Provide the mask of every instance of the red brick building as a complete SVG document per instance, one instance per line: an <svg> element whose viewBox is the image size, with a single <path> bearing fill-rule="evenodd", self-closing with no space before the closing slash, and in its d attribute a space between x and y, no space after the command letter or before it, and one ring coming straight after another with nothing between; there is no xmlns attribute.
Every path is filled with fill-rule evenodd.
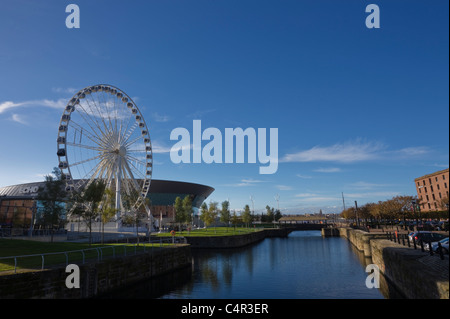
<svg viewBox="0 0 450 319"><path fill-rule="evenodd" d="M445 206L444 202L445 198L448 205L449 189L449 168L444 170L438 171L415 179L415 183L421 211L425 212L430 211L439 211L448 209Z"/></svg>

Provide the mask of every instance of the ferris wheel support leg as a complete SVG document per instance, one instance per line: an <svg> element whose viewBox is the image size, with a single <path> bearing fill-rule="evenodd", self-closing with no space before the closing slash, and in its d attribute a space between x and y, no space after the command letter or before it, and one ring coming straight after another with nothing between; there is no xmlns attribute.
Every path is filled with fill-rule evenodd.
<svg viewBox="0 0 450 319"><path fill-rule="evenodd" d="M121 160L119 156L118 163L118 168L116 178L116 186L115 203L116 215L116 219L119 221L121 217L121 182L120 178L121 174Z"/></svg>

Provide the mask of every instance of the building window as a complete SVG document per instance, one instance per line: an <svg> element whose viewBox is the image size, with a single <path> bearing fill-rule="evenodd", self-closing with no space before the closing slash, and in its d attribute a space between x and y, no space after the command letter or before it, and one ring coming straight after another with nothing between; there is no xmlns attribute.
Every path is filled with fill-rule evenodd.
<svg viewBox="0 0 450 319"><path fill-rule="evenodd" d="M419 188L419 193L421 193L421 188Z"/></svg>
<svg viewBox="0 0 450 319"><path fill-rule="evenodd" d="M447 188L447 183L444 183L444 187Z"/></svg>
<svg viewBox="0 0 450 319"><path fill-rule="evenodd" d="M439 194L439 198L442 199L442 196L440 191Z"/></svg>
<svg viewBox="0 0 450 319"><path fill-rule="evenodd" d="M437 184L437 189L440 190L440 184Z"/></svg>
<svg viewBox="0 0 450 319"><path fill-rule="evenodd" d="M429 197L430 196L426 195L426 200L429 201Z"/></svg>
<svg viewBox="0 0 450 319"><path fill-rule="evenodd" d="M429 202L428 204L428 208L431 209L431 206Z"/></svg>
<svg viewBox="0 0 450 319"><path fill-rule="evenodd" d="M425 191L426 194L427 192L427 187L424 187Z"/></svg>
<svg viewBox="0 0 450 319"><path fill-rule="evenodd" d="M438 181L438 177L436 175L435 180L437 183Z"/></svg>
<svg viewBox="0 0 450 319"><path fill-rule="evenodd" d="M431 184L430 188L431 192L434 192L433 186Z"/></svg>
<svg viewBox="0 0 450 319"><path fill-rule="evenodd" d="M445 175L442 175L443 180L445 180Z"/></svg>
<svg viewBox="0 0 450 319"><path fill-rule="evenodd" d="M429 180L430 185L432 182L430 177Z"/></svg>
<svg viewBox="0 0 450 319"><path fill-rule="evenodd" d="M433 201L434 200L436 200L435 195L436 194L432 194Z"/></svg>
<svg viewBox="0 0 450 319"><path fill-rule="evenodd" d="M423 180L423 184L425 187L425 180Z"/></svg>

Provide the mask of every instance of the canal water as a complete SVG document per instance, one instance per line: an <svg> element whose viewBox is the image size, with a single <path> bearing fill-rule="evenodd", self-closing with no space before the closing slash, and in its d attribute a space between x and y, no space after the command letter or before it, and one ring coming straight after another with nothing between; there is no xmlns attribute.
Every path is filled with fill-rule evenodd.
<svg viewBox="0 0 450 319"><path fill-rule="evenodd" d="M157 278L121 291L120 295L110 296L112 297L178 299L381 299L386 298L378 288L366 288L366 279L368 275L365 271L366 264L371 263L370 259L364 258L346 239L339 237L322 237L320 231L294 231L286 238L267 238L258 243L238 249L211 250L203 249L192 250L193 264L192 268Z"/></svg>

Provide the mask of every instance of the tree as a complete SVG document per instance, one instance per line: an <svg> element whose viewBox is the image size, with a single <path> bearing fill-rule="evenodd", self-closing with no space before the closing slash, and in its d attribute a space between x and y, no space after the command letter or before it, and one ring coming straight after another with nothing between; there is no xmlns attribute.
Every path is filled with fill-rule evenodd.
<svg viewBox="0 0 450 319"><path fill-rule="evenodd" d="M229 208L229 201L223 201L222 204L222 208L220 212L220 221L224 222L228 227L231 220L231 216ZM227 232L228 230L228 228L227 227Z"/></svg>
<svg viewBox="0 0 450 319"><path fill-rule="evenodd" d="M100 209L99 205L103 198L106 186L104 180L95 180L87 186L76 198L74 214L80 215L85 223L89 230L89 243L91 246L92 240L92 224L99 215L100 213Z"/></svg>
<svg viewBox="0 0 450 319"><path fill-rule="evenodd" d="M105 199L104 204L101 209L100 216L102 224L102 244L104 240L104 224L110 221L115 215L117 211L115 207L114 197L114 193L113 190L109 189L105 189L105 195L104 193Z"/></svg>
<svg viewBox="0 0 450 319"><path fill-rule="evenodd" d="M448 195L442 198L438 201L438 206L440 210L444 211L448 211L449 207L449 197Z"/></svg>
<svg viewBox="0 0 450 319"><path fill-rule="evenodd" d="M215 225L215 222L218 216L218 203L216 202L210 202L209 207L208 220L208 224L214 223Z"/></svg>
<svg viewBox="0 0 450 319"><path fill-rule="evenodd" d="M191 222L192 224L193 216L193 210L191 197L188 195L183 199L182 203L183 213L183 218L184 216L183 222L189 225Z"/></svg>
<svg viewBox="0 0 450 319"><path fill-rule="evenodd" d="M130 194L122 194L122 205L125 210L125 214L121 219L126 223L135 226L136 234L136 241L139 245L139 226L141 223L141 219L149 215L146 210L149 204L149 199L145 197L138 207L134 207L134 204L138 201L140 194L136 191L132 190Z"/></svg>
<svg viewBox="0 0 450 319"><path fill-rule="evenodd" d="M175 200L174 206L175 214L175 222L179 224L179 228L181 229L181 224L184 223L185 219L184 212L183 203L183 199L182 201L181 197L177 196Z"/></svg>
<svg viewBox="0 0 450 319"><path fill-rule="evenodd" d="M250 222L251 224L252 218L251 212L249 206L250 205L245 205L244 210L241 217L242 217L242 221L247 224L247 227L249 227Z"/></svg>
<svg viewBox="0 0 450 319"><path fill-rule="evenodd" d="M64 185L63 175L59 169L55 167L52 172L53 175L45 175L45 183L44 187L39 188L37 199L41 202L42 206L41 222L46 226L50 228L51 237L51 241L53 243L54 229L62 226L64 222L63 212L65 211L65 207L64 203L66 199L67 195Z"/></svg>
<svg viewBox="0 0 450 319"><path fill-rule="evenodd" d="M281 211L277 209L275 212L274 217L274 219L277 223L279 220L282 216L281 212L279 212Z"/></svg>
<svg viewBox="0 0 450 319"><path fill-rule="evenodd" d="M234 227L234 231L236 231L236 226L240 221L239 215L238 217L235 211L233 211L233 213L231 217L231 222Z"/></svg>
<svg viewBox="0 0 450 319"><path fill-rule="evenodd" d="M200 213L200 219L202 220L206 228L208 225L209 216L208 218L209 213L209 210L207 205L204 201L201 206ZM207 228L206 229L207 231Z"/></svg>
<svg viewBox="0 0 450 319"><path fill-rule="evenodd" d="M273 222L274 218L274 208L270 208L270 206L266 205L266 214L265 221L269 222L269 223Z"/></svg>

